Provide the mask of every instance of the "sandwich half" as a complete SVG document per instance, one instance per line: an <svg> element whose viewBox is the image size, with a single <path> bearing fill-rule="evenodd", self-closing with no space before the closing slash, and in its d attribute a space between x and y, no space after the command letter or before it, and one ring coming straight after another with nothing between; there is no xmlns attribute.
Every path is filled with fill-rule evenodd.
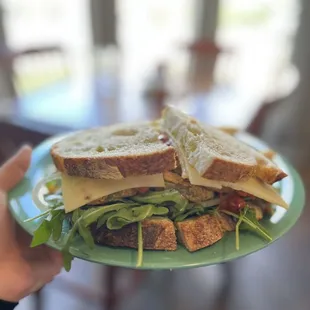
<svg viewBox="0 0 310 310"><path fill-rule="evenodd" d="M42 215L46 217L34 236L32 245L36 246L52 238L57 242L68 223L63 250L65 257L69 257L68 250L73 239L80 236L89 246L100 245L119 247L138 248L138 266L142 265L142 250L158 250L175 251L179 244L185 246L188 251L193 252L212 245L222 239L226 232L238 230L241 225L257 230L267 241L272 239L259 222L263 217L272 213L272 205L288 207L272 185L287 176L271 159L238 140L226 131L203 124L174 108L166 107L159 121L134 124L123 124L86 130L71 135L52 146L51 155L58 172L42 183L47 189L44 199L50 205L50 212ZM42 225L47 232L42 239ZM235 246L239 248L238 235ZM38 186L34 194L38 194Z"/></svg>

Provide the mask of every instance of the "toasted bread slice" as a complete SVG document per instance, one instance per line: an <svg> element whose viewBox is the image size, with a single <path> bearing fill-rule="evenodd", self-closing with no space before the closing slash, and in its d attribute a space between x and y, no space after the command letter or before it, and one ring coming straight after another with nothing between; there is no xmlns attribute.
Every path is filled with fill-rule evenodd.
<svg viewBox="0 0 310 310"><path fill-rule="evenodd" d="M150 175L159 173L176 168L177 164L176 155L174 148L165 144L158 140L159 131L150 121L138 124L124 124L107 127L96 128L84 131L78 132L53 145L51 151L51 155L58 170L68 175L99 179L121 179L129 176Z"/></svg>
<svg viewBox="0 0 310 310"><path fill-rule="evenodd" d="M215 215L217 218L221 227L224 232L229 231L227 232L233 231L235 230L236 224L236 223L232 218L225 214L221 213L216 213Z"/></svg>
<svg viewBox="0 0 310 310"><path fill-rule="evenodd" d="M184 162L183 156L185 156L189 164L196 169L200 176L213 180L232 182L244 181L253 177L257 177L267 183L271 184L283 178L287 175L263 155L244 143L232 136L214 127L202 124L193 118L176 109L168 106L163 112L163 119L162 123L163 129L172 139L178 152L180 163Z"/></svg>
<svg viewBox="0 0 310 310"><path fill-rule="evenodd" d="M177 249L177 243L175 229L174 225L172 221L166 218L151 218L145 220L142 222L143 240L143 248L150 250L162 250L173 251ZM94 231L93 234L95 238L96 243L100 245L106 245L118 247L122 247L137 248L138 244L137 229L137 224L135 223L126 226L119 230L110 230L105 227L99 229Z"/></svg>
<svg viewBox="0 0 310 310"><path fill-rule="evenodd" d="M191 218L181 222L177 222L176 225L178 231L178 235L179 241L189 250L187 251L193 252L198 250L209 246L215 243L221 239L224 234L224 230L217 216L207 214L202 216Z"/></svg>
<svg viewBox="0 0 310 310"><path fill-rule="evenodd" d="M190 201L200 203L208 200L213 198L214 196L214 192L205 187L201 186L192 185L189 181L184 179L179 175L173 172L169 171L163 173L166 182L166 186L174 188L178 190L184 197Z"/></svg>

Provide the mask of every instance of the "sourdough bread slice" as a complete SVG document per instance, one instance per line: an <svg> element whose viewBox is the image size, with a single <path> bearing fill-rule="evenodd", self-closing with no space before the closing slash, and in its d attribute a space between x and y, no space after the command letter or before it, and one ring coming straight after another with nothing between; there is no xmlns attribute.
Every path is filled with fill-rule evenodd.
<svg viewBox="0 0 310 310"><path fill-rule="evenodd" d="M150 122L145 122L136 124L122 124L106 127L96 128L78 132L65 138L52 146L51 153L54 163L59 171L71 176L75 176L99 179L121 179L129 176L150 175L164 172L165 171L175 169L177 165L176 154L174 148L163 143L158 139L159 133L159 129Z"/></svg>
<svg viewBox="0 0 310 310"><path fill-rule="evenodd" d="M181 244L182 244L186 247L188 251L193 252L198 250L209 246L221 240L224 235L225 230L222 226L220 221L218 217L207 214L204 215L187 219L181 222L176 222L176 226L177 230L178 238Z"/></svg>
<svg viewBox="0 0 310 310"><path fill-rule="evenodd" d="M178 152L180 162L184 161L184 156L190 165L197 170L200 176L213 180L232 182L244 181L254 176L270 184L283 178L287 175L262 154L230 135L214 127L202 124L195 119L172 107L167 107L163 112L162 128L172 139Z"/></svg>
<svg viewBox="0 0 310 310"><path fill-rule="evenodd" d="M173 251L177 249L177 242L174 224L172 221L166 218L151 218L143 221L142 224L143 244L143 248L149 250L160 250ZM133 223L125 226L121 229L117 230L110 230L106 227L102 227L98 229L94 228L92 229L92 233L97 244L118 247L138 248L138 234L137 223Z"/></svg>

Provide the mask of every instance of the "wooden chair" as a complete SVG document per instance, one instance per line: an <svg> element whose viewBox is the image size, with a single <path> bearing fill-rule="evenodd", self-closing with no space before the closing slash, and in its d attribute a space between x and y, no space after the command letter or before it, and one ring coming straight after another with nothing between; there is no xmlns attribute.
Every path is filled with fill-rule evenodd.
<svg viewBox="0 0 310 310"><path fill-rule="evenodd" d="M251 121L246 129L246 131L255 136L260 136L262 132L262 130L266 120L266 116L271 113L276 108L286 99L282 97L272 101L267 101L263 103L258 111L254 117Z"/></svg>

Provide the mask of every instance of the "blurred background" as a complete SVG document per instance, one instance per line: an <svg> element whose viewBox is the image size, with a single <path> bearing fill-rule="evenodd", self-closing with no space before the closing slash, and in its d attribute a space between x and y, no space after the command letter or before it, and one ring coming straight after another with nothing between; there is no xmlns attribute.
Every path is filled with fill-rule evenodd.
<svg viewBox="0 0 310 310"><path fill-rule="evenodd" d="M36 145L53 134L94 126L157 118L163 106L172 104L212 125L237 127L260 137L289 159L301 174L307 190L310 184L310 106L309 102L310 94L310 2L306 0L169 0L43 0L1 0L0 5L0 162L5 161L24 141ZM63 273L38 293L21 301L18 310L77 309L159 309L292 310L310 309L308 286L310 282L310 268L308 262L310 251L309 207L289 234L268 248L250 256L228 264L191 270L159 272L141 272L101 266L76 260L70 273Z"/></svg>

